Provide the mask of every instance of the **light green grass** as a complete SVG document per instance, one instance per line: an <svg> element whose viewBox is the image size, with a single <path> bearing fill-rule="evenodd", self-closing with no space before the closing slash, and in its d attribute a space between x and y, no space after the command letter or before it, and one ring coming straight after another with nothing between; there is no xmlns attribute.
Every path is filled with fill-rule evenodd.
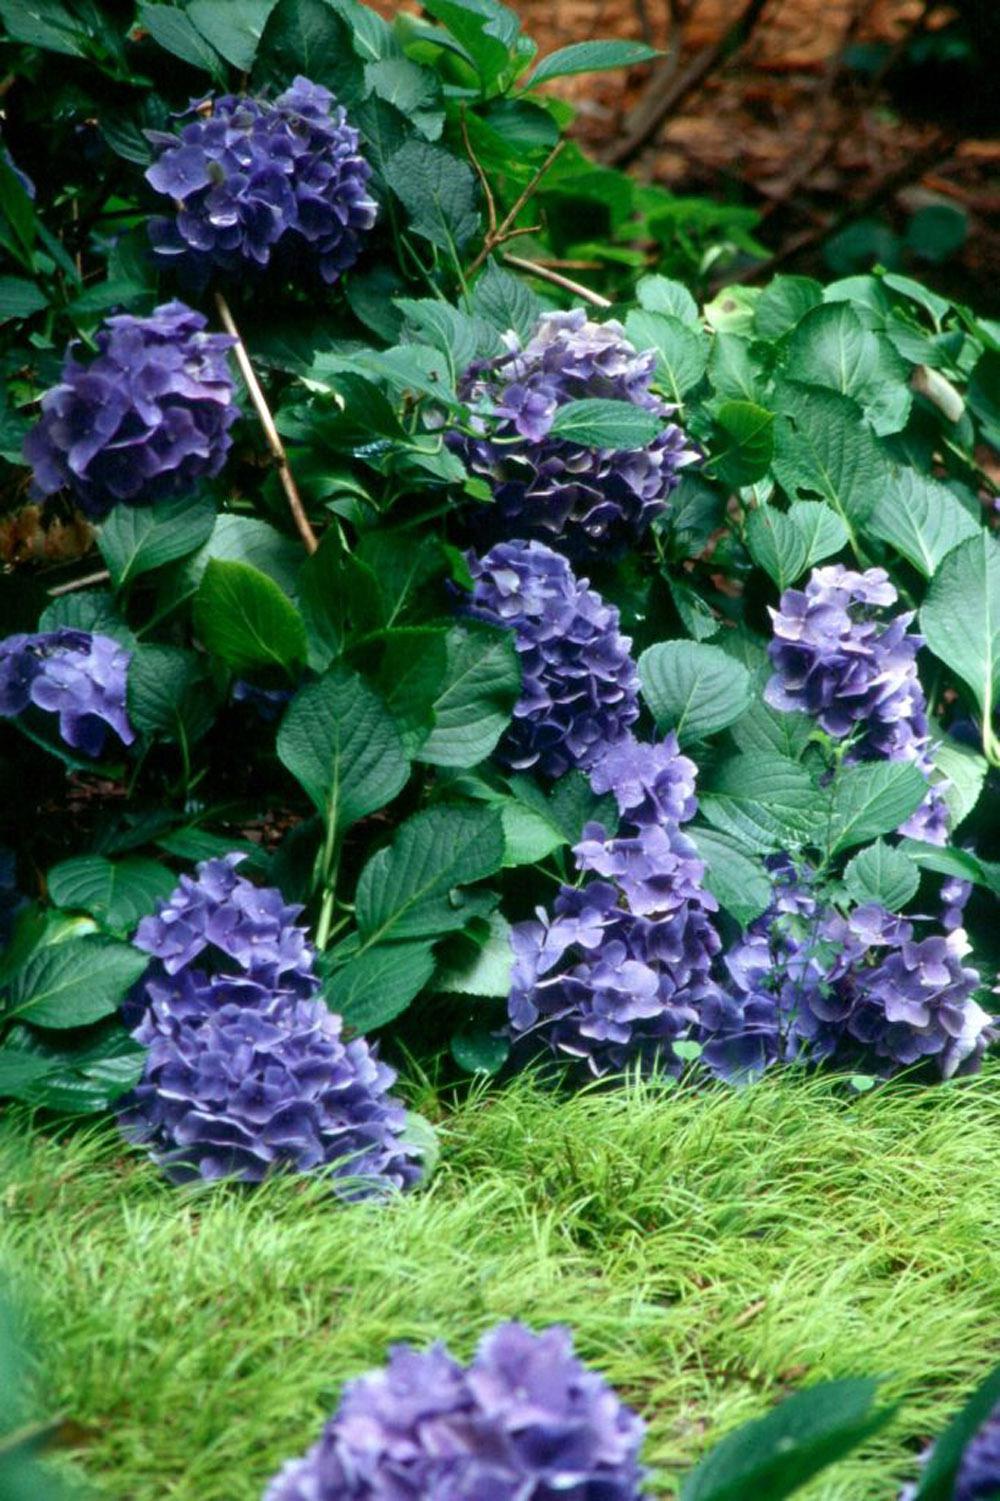
<svg viewBox="0 0 1000 1501"><path fill-rule="evenodd" d="M78 1461L115 1501L257 1501L268 1474L312 1440L345 1378L381 1361L390 1341L445 1339L463 1357L498 1318L570 1322L580 1348L650 1420L648 1455L669 1495L679 1473L728 1428L763 1411L791 1388L851 1373L885 1373L885 1396L903 1402L898 1418L867 1450L824 1476L808 1494L823 1501L891 1501L917 1447L1000 1355L1000 1067L976 1080L928 1089L899 1085L849 1101L831 1080L776 1077L741 1093L638 1088L559 1101L524 1084L465 1103L442 1121L444 1158L431 1190L381 1206L334 1207L314 1186L286 1180L254 1193L173 1191L104 1129L55 1141L11 1120L0 1134L0 1256L35 1307L47 1403L88 1431Z"/></svg>

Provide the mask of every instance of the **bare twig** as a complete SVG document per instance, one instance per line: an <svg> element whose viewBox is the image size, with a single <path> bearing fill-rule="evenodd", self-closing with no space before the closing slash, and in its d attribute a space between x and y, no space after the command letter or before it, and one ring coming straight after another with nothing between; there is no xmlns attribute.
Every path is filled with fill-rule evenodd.
<svg viewBox="0 0 1000 1501"><path fill-rule="evenodd" d="M606 308L613 306L611 300L543 264L512 254L504 253L503 258L507 263L535 276L571 292L597 307Z"/></svg>
<svg viewBox="0 0 1000 1501"><path fill-rule="evenodd" d="M666 120L694 92L700 87L720 63L745 44L770 0L749 0L741 14L718 41L698 54L681 74L675 78L676 59L671 55L655 70L633 115L631 124L621 139L613 144L603 157L608 164L618 166L629 164L655 137Z"/></svg>
<svg viewBox="0 0 1000 1501"><path fill-rule="evenodd" d="M275 462L295 525L308 551L312 553L317 550L318 540L306 515L297 486L290 468L286 452L227 301L221 293L216 292L215 299L221 321L226 330L235 340L234 353L250 397L256 411Z"/></svg>
<svg viewBox="0 0 1000 1501"><path fill-rule="evenodd" d="M108 582L111 576L107 569L102 569L92 573L72 580L68 582L51 588L47 591L50 597L59 597L93 585Z"/></svg>
<svg viewBox="0 0 1000 1501"><path fill-rule="evenodd" d="M498 225L495 221L495 210L489 187L485 187L491 222L481 248L466 272L467 279L471 279L492 252L506 241L526 231L514 229L516 219L564 148L566 141L561 139L552 149L521 192L510 210ZM485 182L485 175L471 148L463 120L466 147L481 182Z"/></svg>

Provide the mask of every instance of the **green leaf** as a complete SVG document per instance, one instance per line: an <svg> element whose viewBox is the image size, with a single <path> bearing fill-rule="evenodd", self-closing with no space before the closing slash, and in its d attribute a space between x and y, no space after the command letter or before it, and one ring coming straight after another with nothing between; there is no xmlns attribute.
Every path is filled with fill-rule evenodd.
<svg viewBox="0 0 1000 1501"><path fill-rule="evenodd" d="M348 108L363 96L363 64L352 47L350 29L334 8L323 0L278 0L267 21L258 47L253 76L255 86L270 85L277 89L286 89L297 74L330 88L340 103ZM218 10L217 0L208 0Z"/></svg>
<svg viewBox="0 0 1000 1501"><path fill-rule="evenodd" d="M723 402L714 416L716 431L710 463L721 482L734 488L750 485L763 477L771 463L774 447L774 414L753 402L739 400Z"/></svg>
<svg viewBox="0 0 1000 1501"><path fill-rule="evenodd" d="M266 25L276 0L226 0L223 6L216 0L191 0L186 13L199 32L226 61L241 72L250 72Z"/></svg>
<svg viewBox="0 0 1000 1501"><path fill-rule="evenodd" d="M9 276L0 276L0 322L26 318L48 306L48 298L44 291L34 282L24 278Z"/></svg>
<svg viewBox="0 0 1000 1501"><path fill-rule="evenodd" d="M325 820L341 833L361 817L383 807L405 786L410 766L396 725L380 697L354 672L335 666L318 681L299 690L282 719L277 738L277 753L284 766L294 775Z"/></svg>
<svg viewBox="0 0 1000 1501"><path fill-rule="evenodd" d="M252 565L211 559L207 565L194 602L195 630L207 648L237 672L268 666L278 666L291 673L307 659L307 640L305 626L300 614L274 581Z"/></svg>
<svg viewBox="0 0 1000 1501"><path fill-rule="evenodd" d="M907 383L908 369L888 339L866 328L849 302L833 302L820 305L809 311L790 335L787 351L789 369L797 381L829 388L856 400L868 416L876 433L885 434L899 431L904 426L912 404L912 394Z"/></svg>
<svg viewBox="0 0 1000 1501"><path fill-rule="evenodd" d="M628 401L596 398L586 398L565 403L557 409L550 429L551 435L582 446L618 450L631 450L644 447L654 439L664 426L663 418Z"/></svg>
<svg viewBox="0 0 1000 1501"><path fill-rule="evenodd" d="M844 874L844 883L852 897L859 903L877 903L897 914L915 894L919 885L919 874L912 860L898 847L886 845L881 838L848 861Z"/></svg>
<svg viewBox="0 0 1000 1501"><path fill-rule="evenodd" d="M478 944L469 933L461 935L455 942L456 952L448 963L439 970L435 978L435 991L481 997L506 998L510 990L513 955L510 923L497 911L490 917L486 940Z"/></svg>
<svg viewBox="0 0 1000 1501"><path fill-rule="evenodd" d="M942 786L942 791L950 812L953 829L958 827L976 806L989 768L986 759L969 747L945 737L933 750L933 763L945 780Z"/></svg>
<svg viewBox="0 0 1000 1501"><path fill-rule="evenodd" d="M423 10L447 27L475 68L485 92L489 91L509 64L511 51L518 39L521 24L513 10L495 0L426 0Z"/></svg>
<svg viewBox="0 0 1000 1501"><path fill-rule="evenodd" d="M503 831L499 814L491 810L440 805L415 815L398 828L392 845L376 853L362 871L355 896L358 926L368 945L394 938L433 936L464 926L471 912L457 888L491 874L500 868L504 852Z"/></svg>
<svg viewBox="0 0 1000 1501"><path fill-rule="evenodd" d="M1000 1366L987 1376L937 1439L922 1471L916 1491L915 1501L952 1501L957 1473L970 1441L990 1416L1000 1399Z"/></svg>
<svg viewBox="0 0 1000 1501"><path fill-rule="evenodd" d="M878 1383L868 1379L848 1379L819 1385L788 1397L767 1415L730 1433L688 1474L681 1488L681 1501L743 1501L752 1496L766 1497L768 1501L781 1501L886 1424L895 1409L871 1412Z"/></svg>
<svg viewBox="0 0 1000 1501"><path fill-rule="evenodd" d="M115 862L100 855L84 855L61 862L48 872L47 881L50 899L60 908L87 911L107 928L123 933L135 928L140 919L153 911L158 901L168 898L176 884L176 877L167 867L152 859L134 855Z"/></svg>
<svg viewBox="0 0 1000 1501"><path fill-rule="evenodd" d="M541 300L522 279L500 267L491 258L474 284L471 299L472 312L501 333L513 330L523 342L529 338L542 310Z"/></svg>
<svg viewBox="0 0 1000 1501"><path fill-rule="evenodd" d="M323 985L323 996L330 1009L341 1015L347 1025L363 1034L385 1025L400 1015L432 977L435 967L432 941L421 939L377 946L355 957L333 972Z"/></svg>
<svg viewBox="0 0 1000 1501"><path fill-rule="evenodd" d="M705 372L709 353L709 342L702 330L672 314L636 309L627 314L625 326L628 337L638 350L654 349L657 355L657 375L667 386L675 403L680 404L684 395L699 383Z"/></svg>
<svg viewBox="0 0 1000 1501"><path fill-rule="evenodd" d="M700 740L728 726L744 713L751 700L751 680L748 670L716 646L686 641L667 641L650 646L639 658L638 669L644 697L661 731L675 729L681 744Z"/></svg>
<svg viewBox="0 0 1000 1501"><path fill-rule="evenodd" d="M807 277L779 275L762 291L755 305L753 318L754 330L758 337L770 340L778 339L795 327L808 312L822 303L822 288L819 282Z"/></svg>
<svg viewBox="0 0 1000 1501"><path fill-rule="evenodd" d="M816 563L832 556L847 546L849 540L846 526L840 516L824 504L811 501L800 501L793 504L787 513L805 542L806 550L806 568L810 568Z"/></svg>
<svg viewBox="0 0 1000 1501"><path fill-rule="evenodd" d="M173 569L165 590L177 603L196 592L209 561L214 558L250 564L274 580L287 596L294 597L297 589L298 577L303 562L301 545L266 522L255 517L241 516L226 512L218 515L209 541L196 553Z"/></svg>
<svg viewBox="0 0 1000 1501"><path fill-rule="evenodd" d="M807 768L785 757L766 751L748 751L726 761L709 776L707 790L700 795L700 808L707 821L746 849L761 852L815 843L826 826L826 814Z"/></svg>
<svg viewBox="0 0 1000 1501"><path fill-rule="evenodd" d="M642 276L636 286L636 296L640 306L648 311L669 314L694 327L701 327L697 303L688 288L682 283L658 274Z"/></svg>
<svg viewBox="0 0 1000 1501"><path fill-rule="evenodd" d="M928 647L969 687L984 718L984 728L988 728L1000 696L1000 542L985 529L948 553L937 569L920 612L920 625Z"/></svg>
<svg viewBox="0 0 1000 1501"><path fill-rule="evenodd" d="M909 249L920 258L935 264L946 260L960 249L968 236L969 224L968 217L964 210L957 206L943 203L925 205L914 213L907 226L904 238Z"/></svg>
<svg viewBox="0 0 1000 1501"><path fill-rule="evenodd" d="M224 77L224 68L216 51L205 39L184 11L172 5L140 3L136 24L149 33L160 47L195 68L213 75L220 80Z"/></svg>
<svg viewBox="0 0 1000 1501"><path fill-rule="evenodd" d="M398 725L408 754L414 757L432 730L434 721L434 702L445 679L448 661L447 643L449 632L445 627L417 627L393 629L385 638L385 647L375 680L387 707Z"/></svg>
<svg viewBox="0 0 1000 1501"><path fill-rule="evenodd" d="M761 362L755 353L754 346L749 340L732 333L717 333L712 342L708 364L708 374L716 396L726 399L747 401L760 406L766 381Z"/></svg>
<svg viewBox="0 0 1000 1501"><path fill-rule="evenodd" d="M899 471L876 498L874 507L865 524L865 531L886 542L910 562L927 578L932 578L945 556L960 543L979 534L980 529L975 520L947 486L910 468Z"/></svg>
<svg viewBox="0 0 1000 1501"><path fill-rule="evenodd" d="M212 724L217 703L216 695L205 665L194 653L175 647L142 645L134 652L128 671L128 715L136 728L148 735L156 735L189 745L205 734Z"/></svg>
<svg viewBox="0 0 1000 1501"><path fill-rule="evenodd" d="M791 499L804 495L820 495L847 521L863 525L871 513L878 496L891 480L891 468L877 440L863 419L860 409L851 399L834 392L817 390L788 381L778 384L776 403L779 414L775 427L774 473Z"/></svg>
<svg viewBox="0 0 1000 1501"><path fill-rule="evenodd" d="M631 67L661 55L657 50L643 43L630 40L585 41L569 45L547 56L541 61L525 87L533 88L550 79L569 75Z"/></svg>
<svg viewBox="0 0 1000 1501"><path fill-rule="evenodd" d="M752 511L746 522L746 543L751 556L756 564L764 569L782 591L800 577L807 567L807 542L791 517L773 507L761 505Z"/></svg>
<svg viewBox="0 0 1000 1501"><path fill-rule="evenodd" d="M813 720L803 713L778 711L766 704L760 692L761 683L758 679L753 700L748 710L732 727L731 734L740 750L758 750L772 752L797 762L816 729Z"/></svg>
<svg viewBox="0 0 1000 1501"><path fill-rule="evenodd" d="M427 140L435 140L440 137L445 120L440 88L435 74L404 57L390 56L367 63L364 72L366 88L397 109L414 123Z"/></svg>
<svg viewBox="0 0 1000 1501"><path fill-rule="evenodd" d="M428 344L445 353L451 363L453 372L464 370L474 359L499 354L503 348L497 330L482 317L471 316L437 299L395 298L395 305L405 317L407 335L411 331Z"/></svg>
<svg viewBox="0 0 1000 1501"><path fill-rule="evenodd" d="M455 1062L462 1068L471 1073L496 1074L506 1061L510 1051L510 1044L507 1039L483 1028L469 1028L455 1034L451 1040L450 1049Z"/></svg>
<svg viewBox="0 0 1000 1501"><path fill-rule="evenodd" d="M512 710L521 690L521 667L512 632L483 625L464 624L451 627L446 638L446 675L433 704L434 726L417 753L417 760L440 766L472 767L491 753L510 722Z"/></svg>
<svg viewBox="0 0 1000 1501"><path fill-rule="evenodd" d="M86 936L64 941L42 949L30 959L11 984L4 1016L6 1020L18 1019L46 1028L65 1029L89 1024L115 1011L129 989L144 971L149 957L128 944L97 936Z"/></svg>
<svg viewBox="0 0 1000 1501"><path fill-rule="evenodd" d="M769 906L773 892L771 882L758 863L749 857L739 845L720 833L702 828L688 828L684 831L692 838L706 867L705 884L722 906L743 926L755 919Z"/></svg>
<svg viewBox="0 0 1000 1501"><path fill-rule="evenodd" d="M80 22L57 0L33 0L29 5L23 0L0 0L0 15L10 39L46 50L76 57L86 57L86 35Z"/></svg>
<svg viewBox="0 0 1000 1501"><path fill-rule="evenodd" d="M830 828L831 852L836 853L894 830L914 812L927 794L928 784L920 770L912 764L895 762L875 762L840 767L832 783Z"/></svg>
<svg viewBox="0 0 1000 1501"><path fill-rule="evenodd" d="M476 234L479 224L478 191L475 174L469 165L442 148L423 141L409 140L389 160L385 173L387 182L407 210L411 230L442 250L461 250Z"/></svg>
<svg viewBox="0 0 1000 1501"><path fill-rule="evenodd" d="M183 497L146 507L123 505L116 506L98 530L98 544L116 590L121 588L139 575L194 552L208 540L215 524L216 512L212 500Z"/></svg>

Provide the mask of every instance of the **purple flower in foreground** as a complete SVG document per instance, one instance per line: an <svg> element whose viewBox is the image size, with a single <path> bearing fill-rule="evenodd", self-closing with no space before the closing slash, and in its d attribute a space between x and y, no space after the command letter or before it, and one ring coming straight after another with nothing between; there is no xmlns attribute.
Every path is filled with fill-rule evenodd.
<svg viewBox="0 0 1000 1501"><path fill-rule="evenodd" d="M292 266L314 265L325 282L331 284L358 259L365 236L375 223L378 207L367 189L372 170L359 151L359 135L327 89L300 76L275 100L230 95L193 104L178 134L146 132L161 154L145 176L154 189L174 201L176 216L152 218L148 229L157 255L180 265L195 282L205 283L213 269L239 273L264 268L278 251Z"/></svg>
<svg viewBox="0 0 1000 1501"><path fill-rule="evenodd" d="M514 709L513 722L499 748L500 757L512 768L536 767L547 776L556 777L573 767L587 768L638 719L638 674L630 656L631 641L620 633L618 611L576 578L567 560L538 542L517 541L496 545L481 560L470 554L469 565L474 582L468 614L513 631L522 669L522 694Z"/></svg>
<svg viewBox="0 0 1000 1501"><path fill-rule="evenodd" d="M303 909L298 905L285 903L280 890L259 887L235 872L244 855L235 853L199 863L194 879L183 874L170 898L140 922L134 938L135 945L155 958L167 976L174 976L198 960L200 969L229 973L235 965L248 977L267 987L281 987L305 998L314 995L319 983L313 972L314 953L303 928L293 922Z"/></svg>
<svg viewBox="0 0 1000 1501"><path fill-rule="evenodd" d="M308 1172L333 1165L339 1195L349 1200L412 1185L421 1175L414 1148L402 1141L406 1112L388 1092L396 1076L361 1039L343 1043L340 1019L320 1002L243 977L214 976L186 968L172 978L161 970L143 982L145 1009L133 1037L148 1048L142 1080L121 1105L119 1122L128 1139L147 1148L174 1182L227 1177L254 1183L278 1171Z"/></svg>
<svg viewBox="0 0 1000 1501"><path fill-rule="evenodd" d="M346 1384L339 1406L315 1445L300 1459L289 1462L270 1483L263 1501L557 1501L639 1501L645 1476L638 1460L645 1426L597 1373L587 1369L574 1354L570 1331L558 1325L537 1333L516 1322L498 1325L482 1339L472 1363L463 1367L440 1342L424 1352L402 1344L392 1348L387 1366Z"/></svg>
<svg viewBox="0 0 1000 1501"><path fill-rule="evenodd" d="M104 635L65 628L33 635L14 635L0 642L0 717L16 718L33 708L58 715L59 735L69 747L94 758L102 753L109 728L126 746L134 741L135 733L129 722L126 707L127 676L131 653L116 641Z"/></svg>
<svg viewBox="0 0 1000 1501"><path fill-rule="evenodd" d="M775 670L764 696L774 709L806 711L834 738L854 737L848 761L883 759L912 762L930 779L934 773L925 698L916 670L916 655L924 640L907 630L914 613L899 614L882 623L876 610L894 604L898 596L884 569L870 569L861 574L835 565L813 570L805 590L785 590L778 610L771 610L774 635L768 650ZM941 784L931 787L923 803L900 828L901 833L940 845L948 841L949 813Z"/></svg>
<svg viewBox="0 0 1000 1501"><path fill-rule="evenodd" d="M959 1462L950 1496L952 1501L993 1501L1000 1492L1000 1403L998 1403L966 1445ZM898 1501L915 1501L918 1486L914 1484L904 1487ZM921 1456L921 1463L925 1464L934 1452L931 1445Z"/></svg>
<svg viewBox="0 0 1000 1501"><path fill-rule="evenodd" d="M476 436L452 432L448 441L474 474L487 479L494 504L481 508L477 520L492 538L518 536L543 540L578 561L614 557L640 541L678 483L681 469L699 456L681 429L667 420L671 409L650 391L656 355L636 352L618 322L594 323L582 309L543 315L528 343L506 355L470 366L459 384L460 395L471 405ZM662 429L646 446L634 449L594 448L550 432L558 409L569 402L589 398L617 400L633 404L662 418Z"/></svg>
<svg viewBox="0 0 1000 1501"><path fill-rule="evenodd" d="M697 768L694 762L680 753L676 735L672 730L661 742L654 744L641 743L631 732L607 748L590 772L591 785L597 794L613 793L621 814L638 825L648 825L672 820L678 823L689 821L698 809L695 791Z"/></svg>
<svg viewBox="0 0 1000 1501"><path fill-rule="evenodd" d="M227 335L206 333L206 318L176 300L160 306L147 318L125 314L109 318L97 336L98 355L84 365L68 354L60 383L43 395L41 418L25 439L24 456L34 470L34 489L43 496L67 486L86 515L99 520L117 503L144 504L190 493L200 481L220 473L231 443L228 430L239 413L233 401L233 382L226 355L235 341Z"/></svg>

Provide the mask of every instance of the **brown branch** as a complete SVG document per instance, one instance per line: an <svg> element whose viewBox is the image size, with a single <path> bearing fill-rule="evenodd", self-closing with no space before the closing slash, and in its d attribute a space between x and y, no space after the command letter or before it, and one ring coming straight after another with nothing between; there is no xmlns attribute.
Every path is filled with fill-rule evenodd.
<svg viewBox="0 0 1000 1501"><path fill-rule="evenodd" d="M564 138L555 145L521 192L510 210L499 225L489 228L479 252L465 273L467 279L471 279L492 252L507 240L512 239L518 232L513 227L518 216L567 144ZM466 147L482 182L484 174L481 167L471 150L466 132ZM491 202L491 195L487 188L487 202Z"/></svg>
<svg viewBox="0 0 1000 1501"><path fill-rule="evenodd" d="M541 279L549 282L573 293L597 307L608 308L612 306L611 300L579 283L553 270L547 265L541 264L513 254L504 253L503 258L507 263Z"/></svg>
<svg viewBox="0 0 1000 1501"><path fill-rule="evenodd" d="M234 354L276 464L280 481L284 490L294 522L308 552L313 553L318 549L318 540L306 515L297 486L289 465L287 454L262 390L252 366L243 341L226 300L221 293L216 292L215 299L221 321L227 332L235 339Z"/></svg>
<svg viewBox="0 0 1000 1501"><path fill-rule="evenodd" d="M670 56L655 70L633 115L632 123L622 138L605 153L604 159L609 165L622 166L631 162L655 138L665 121L694 92L702 85L719 64L745 45L770 0L748 0L743 12L716 43L700 52L679 76L674 78L676 59Z"/></svg>
<svg viewBox="0 0 1000 1501"><path fill-rule="evenodd" d="M111 575L107 569L102 569L53 587L47 590L50 597L59 597L93 585L110 581Z"/></svg>

